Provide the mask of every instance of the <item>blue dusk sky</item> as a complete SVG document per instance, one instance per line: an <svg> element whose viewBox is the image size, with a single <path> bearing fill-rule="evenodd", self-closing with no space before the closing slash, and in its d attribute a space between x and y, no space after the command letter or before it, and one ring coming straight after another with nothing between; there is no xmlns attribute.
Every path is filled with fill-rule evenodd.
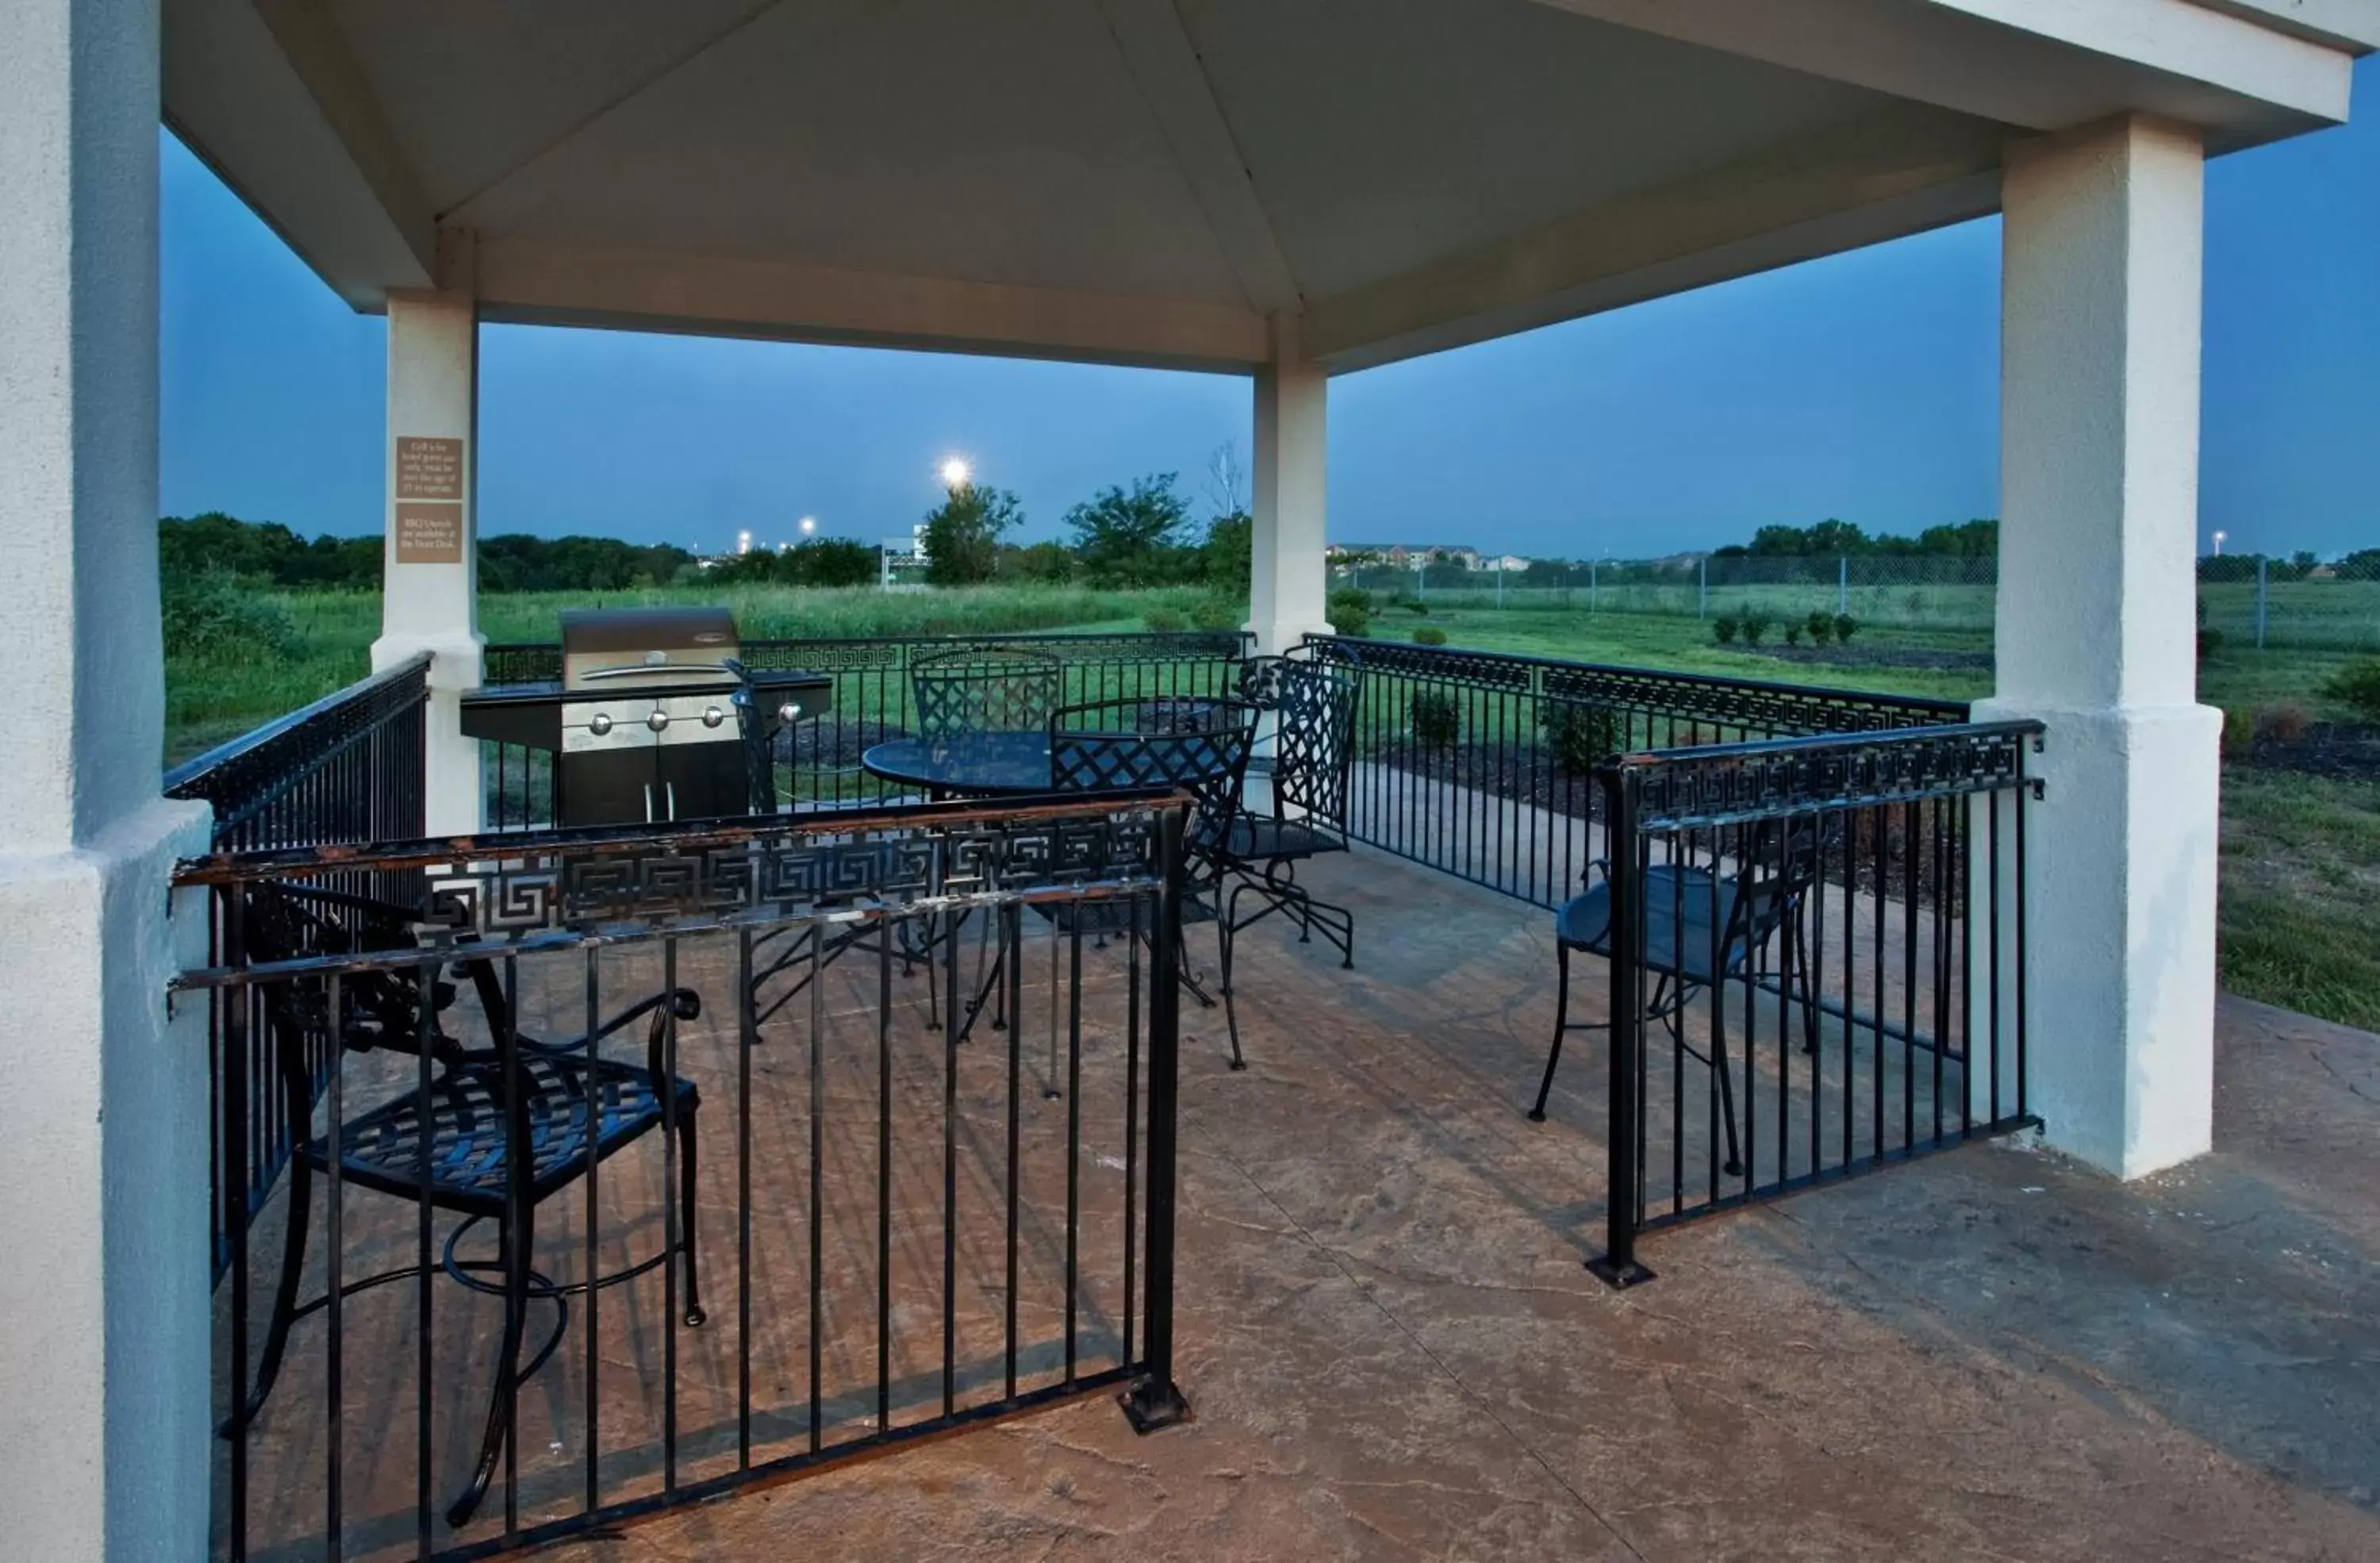
<svg viewBox="0 0 2380 1563"><path fill-rule="evenodd" d="M1757 525L1837 517L1900 532L1997 513L1998 221L1972 224L1332 382L1330 532L1336 540L1435 540L1536 555L1630 557L1741 541ZM488 327L481 339L481 531L585 532L720 551L743 528L777 541L807 513L827 532L873 539L905 531L937 498L936 464L953 452L1024 501L1029 539L1059 535L1063 510L1101 486L1172 469L1194 494L1209 454L1227 441L1249 450L1249 384L1238 378L912 353L520 327ZM2357 67L2360 119L2351 126L2220 160L2208 170L2202 530L2226 529L2230 551L2341 551L2380 540L2380 58ZM367 533L379 527L385 327L347 309L186 150L163 136L163 508L170 515L218 510L314 532Z"/></svg>

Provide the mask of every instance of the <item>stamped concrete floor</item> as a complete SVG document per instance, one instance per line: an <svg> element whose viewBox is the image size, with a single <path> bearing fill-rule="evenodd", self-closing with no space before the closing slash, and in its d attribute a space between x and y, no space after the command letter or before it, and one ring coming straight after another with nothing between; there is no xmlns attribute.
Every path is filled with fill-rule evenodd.
<svg viewBox="0 0 2380 1563"><path fill-rule="evenodd" d="M1268 929L1243 947L1248 1072L1225 1071L1220 1012L1186 1012L1178 1377L1196 1421L1142 1439L1104 1399L1042 1412L549 1550L572 1563L702 1559L1947 1558L2380 1558L2380 1038L2235 1000L2221 1010L2216 1154L2186 1169L2125 1187L2035 1148L1984 1145L1647 1240L1656 1283L1615 1294L1581 1268L1601 1237L1600 1132L1585 1085L1601 1051L1586 1044L1544 1126L1523 1118L1552 1016L1552 944L1541 913L1369 854L1311 876L1361 920L1358 969Z"/></svg>

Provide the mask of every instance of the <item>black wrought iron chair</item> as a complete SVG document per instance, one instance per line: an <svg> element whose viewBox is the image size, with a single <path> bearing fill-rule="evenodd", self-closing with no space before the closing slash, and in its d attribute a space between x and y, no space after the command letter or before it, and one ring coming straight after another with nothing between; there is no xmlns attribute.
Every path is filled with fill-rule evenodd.
<svg viewBox="0 0 2380 1563"><path fill-rule="evenodd" d="M1661 1020L1678 1048L1716 1071L1729 1148L1724 1169L1731 1177L1741 1172L1738 1133L1724 1036L1714 1032L1712 1053L1706 1055L1684 1039L1682 1017L1694 993L1732 980L1759 981L1767 975L1768 950L1775 947L1779 980L1798 994L1806 1050L1815 1051L1817 1021L1803 911L1826 849L1827 830L1813 821L1762 822L1737 834L1732 863L1714 849L1710 862L1651 864L1643 871L1642 969L1656 978L1645 1018ZM1609 1021L1572 1023L1567 1014L1572 951L1610 958L1614 949L1613 888L1608 859L1597 858L1585 870L1589 887L1556 911L1555 921L1559 964L1557 1023L1539 1091L1528 1117L1541 1122L1568 1030L1609 1030Z"/></svg>
<svg viewBox="0 0 2380 1563"><path fill-rule="evenodd" d="M470 979L492 1043L467 1049L440 1021L456 999L455 985L433 976L427 996L416 968L341 971L334 1017L328 975L302 975L265 985L265 1012L290 1123L311 1125L322 1038L334 1038L328 1067L337 1069L341 1053L382 1048L419 1057L426 1046L436 1070L427 1089L409 1089L341 1124L338 1165L332 1167L329 1136L305 1139L291 1158L284 1259L255 1382L222 1430L238 1437L261 1409L281 1367L293 1325L329 1303L328 1294L299 1302L313 1177L318 1173L462 1216L443 1244L440 1266L455 1282L506 1304L498 1368L474 1474L446 1512L449 1524L463 1526L484 1496L509 1435L510 1389L532 1376L558 1347L568 1324L568 1297L626 1281L683 1256L686 1326L701 1326L696 1234L698 1089L662 1069L668 1017L698 1018L700 998L687 987L653 994L571 1041L543 1042L519 1034L504 987L489 959L462 958L453 968ZM680 1229L677 1242L624 1270L565 1285L532 1266L535 1208L588 1170L665 1123L673 1097L680 1158ZM245 891L242 933L252 963L417 948L415 909L330 890L266 882ZM641 1065L601 1057L597 1045L633 1022L649 1016L646 1060ZM552 1333L524 1364L528 1306L550 1300L558 1313ZM494 1260L459 1256L466 1235L488 1220L499 1223ZM421 1274L408 1266L343 1284L341 1297Z"/></svg>
<svg viewBox="0 0 2380 1563"><path fill-rule="evenodd" d="M1062 700L1063 668L1057 657L1023 648L964 648L919 659L910 668L918 736L931 740L977 733L1040 730Z"/></svg>
<svg viewBox="0 0 2380 1563"><path fill-rule="evenodd" d="M1300 942L1309 942L1317 929L1342 955L1342 967L1352 967L1355 921L1350 910L1318 899L1294 879L1298 863L1348 848L1346 826L1354 714L1361 692L1361 670L1348 662L1261 656L1244 662L1240 684L1245 697L1275 717L1268 805L1262 809L1243 806L1232 814L1227 831L1208 846L1232 882L1221 910L1220 985L1228 1000L1232 989L1233 944L1242 931L1277 912L1298 926ZM1244 916L1239 909L1244 894L1257 897L1257 907ZM1240 1051L1234 1026L1234 1060Z"/></svg>
<svg viewBox="0 0 2380 1563"><path fill-rule="evenodd" d="M1063 706L1050 715L1049 728L1053 791L1092 793L1162 787L1185 788L1196 801L1185 833L1185 881L1180 906L1184 925L1214 921L1220 929L1220 891L1227 867L1214 845L1227 838L1239 806L1260 710L1250 702L1218 697L1113 699ZM1034 908L1062 933L1080 931L1105 939L1131 933L1130 907L1113 902L1036 903ZM1215 1003L1190 967L1185 942L1181 959L1184 985L1202 1007ZM1231 1068L1244 1069L1227 985L1223 991L1232 1046Z"/></svg>

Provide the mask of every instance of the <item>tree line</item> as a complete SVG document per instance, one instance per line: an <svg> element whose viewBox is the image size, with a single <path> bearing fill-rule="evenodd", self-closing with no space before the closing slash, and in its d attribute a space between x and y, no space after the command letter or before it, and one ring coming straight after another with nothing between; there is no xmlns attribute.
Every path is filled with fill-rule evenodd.
<svg viewBox="0 0 2380 1563"><path fill-rule="evenodd" d="M843 539L815 539L785 551L760 551L717 561L706 569L691 551L673 544L638 545L613 539L573 535L553 539L514 533L482 537L479 544L480 587L490 592L624 590L690 582L844 586L874 583L879 573L876 549ZM383 582L383 545L381 536L304 538L278 522L249 522L216 511L189 517L162 517L160 524L160 565L164 576L227 575L290 588L376 591Z"/></svg>
<svg viewBox="0 0 2380 1563"><path fill-rule="evenodd" d="M999 581L1129 588L1204 584L1222 595L1245 597L1251 577L1253 527L1245 498L1246 479L1233 447L1225 445L1211 458L1205 475L1211 516L1201 526L1175 472L1152 474L1100 491L1064 513L1069 539L1020 544L1009 539L1026 518L1014 492L971 483L953 487L925 518L926 578L937 587ZM846 539L817 538L785 550L760 550L705 561L673 544L637 545L613 539L575 536L550 539L515 533L482 537L478 543L481 589L492 592L617 590L677 584L849 587L875 584L880 568L876 547ZM290 588L377 590L383 580L383 542L380 536L304 538L285 526L211 513L160 520L160 565L165 576L226 575Z"/></svg>
<svg viewBox="0 0 2380 1563"><path fill-rule="evenodd" d="M383 577L383 543L381 536L304 538L281 523L247 521L218 512L160 519L160 569L169 579L180 575L224 574L292 588L379 590ZM552 539L504 533L479 539L481 588L492 591L614 590L671 584L696 563L691 552L670 544L637 545L616 539L577 536Z"/></svg>
<svg viewBox="0 0 2380 1563"><path fill-rule="evenodd" d="M925 519L926 579L933 586L957 586L1007 580L1123 588L1202 585L1226 595L1245 596L1252 573L1253 527L1234 452L1227 445L1213 457L1208 474L1213 514L1202 527L1193 516L1194 500L1181 491L1178 473L1155 473L1102 490L1069 509L1062 518L1070 539L1019 545L1004 539L1026 520L1021 504L1012 491L970 483L954 486Z"/></svg>
<svg viewBox="0 0 2380 1563"><path fill-rule="evenodd" d="M1872 536L1856 524L1831 518L1803 527L1784 524L1758 527L1749 544L1727 545L1713 551L1713 558L1758 557L1920 556L1988 558L1997 556L1998 522L1989 517L1926 527L1912 538L1883 533Z"/></svg>

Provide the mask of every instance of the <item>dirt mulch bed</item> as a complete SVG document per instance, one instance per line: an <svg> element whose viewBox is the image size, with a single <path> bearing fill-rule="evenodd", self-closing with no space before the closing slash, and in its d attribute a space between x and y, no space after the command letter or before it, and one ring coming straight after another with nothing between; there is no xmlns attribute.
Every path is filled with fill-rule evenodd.
<svg viewBox="0 0 2380 1563"><path fill-rule="evenodd" d="M1835 666L1891 667L1941 671L1989 671L1994 665L1993 654L1987 651L1968 651L1912 648L1880 648L1859 646L1799 647L1770 645L1754 647L1738 644L1725 648L1793 663Z"/></svg>
<svg viewBox="0 0 2380 1563"><path fill-rule="evenodd" d="M1459 746L1451 750L1428 750L1408 740L1391 742L1362 757L1370 762L1435 781L1527 804L1570 818L1587 818L1598 786L1592 773L1575 774L1563 769L1548 751L1534 747L1502 749Z"/></svg>
<svg viewBox="0 0 2380 1563"><path fill-rule="evenodd" d="M2310 725L2301 736L2288 740L2262 733L2251 741L2244 763L2268 769L2289 770L2340 780L2380 782L2380 725L2319 722Z"/></svg>

